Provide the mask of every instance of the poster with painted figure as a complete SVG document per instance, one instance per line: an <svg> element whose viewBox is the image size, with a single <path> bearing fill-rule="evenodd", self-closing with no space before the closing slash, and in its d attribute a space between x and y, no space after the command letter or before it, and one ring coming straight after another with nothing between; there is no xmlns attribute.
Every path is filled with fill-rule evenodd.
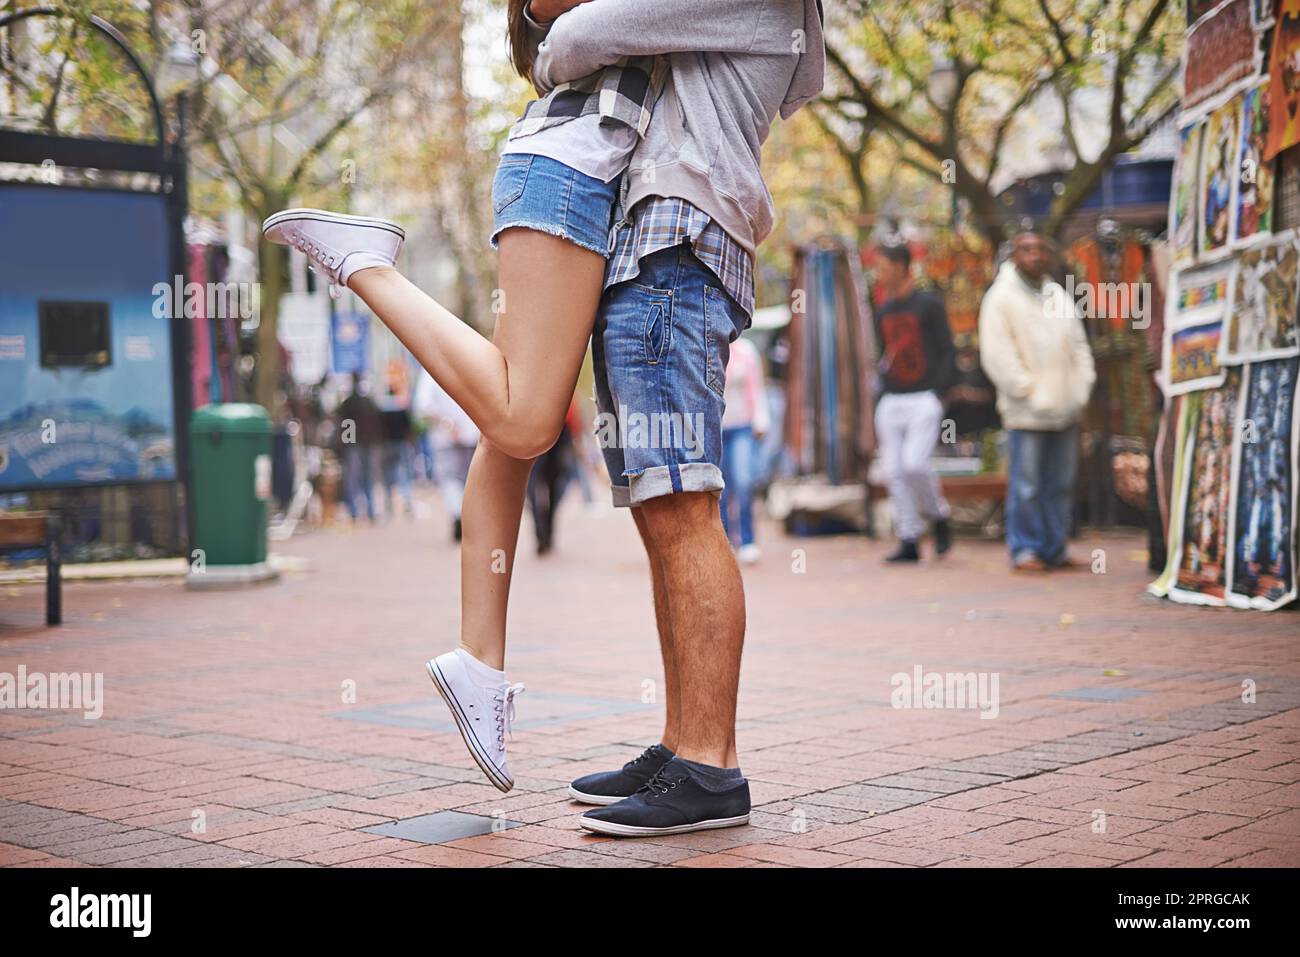
<svg viewBox="0 0 1300 957"><path fill-rule="evenodd" d="M1200 192L1200 170L1201 148L1205 126L1199 122L1186 127L1179 132L1179 145L1175 163L1168 228L1172 250L1172 261L1175 269L1191 265L1196 260L1197 238L1197 209Z"/></svg>
<svg viewBox="0 0 1300 957"><path fill-rule="evenodd" d="M1275 178L1273 164L1264 159L1270 115L1268 101L1269 82L1265 81L1244 91L1242 99L1242 124L1239 137L1240 147L1237 168L1238 176L1234 239L1241 242L1250 241L1269 234L1272 229Z"/></svg>
<svg viewBox="0 0 1300 957"><path fill-rule="evenodd" d="M1227 602L1225 597L1230 549L1231 478L1240 376L1240 369L1227 372L1222 387L1201 392L1189 398L1198 408L1194 427L1189 425L1186 480L1183 485L1181 539L1178 545L1174 578L1169 591L1169 598L1189 603L1222 605Z"/></svg>
<svg viewBox="0 0 1300 957"><path fill-rule="evenodd" d="M1226 250L1235 232L1238 142L1240 133L1242 98L1235 97L1209 115L1206 122L1202 153L1198 216L1198 256L1212 256Z"/></svg>
<svg viewBox="0 0 1300 957"><path fill-rule="evenodd" d="M1247 365L1242 390L1242 408L1237 436L1236 472L1234 477L1232 547L1227 603L1235 606L1272 611L1297 597L1295 485L1299 439L1295 406L1298 358L1266 360Z"/></svg>
<svg viewBox="0 0 1300 957"><path fill-rule="evenodd" d="M1297 329L1297 308L1300 291L1300 247L1293 232L1275 242L1246 250L1239 255L1238 266L1232 285L1231 303L1226 318L1219 359L1221 364L1230 365L1263 359L1287 357L1300 354L1300 336Z"/></svg>

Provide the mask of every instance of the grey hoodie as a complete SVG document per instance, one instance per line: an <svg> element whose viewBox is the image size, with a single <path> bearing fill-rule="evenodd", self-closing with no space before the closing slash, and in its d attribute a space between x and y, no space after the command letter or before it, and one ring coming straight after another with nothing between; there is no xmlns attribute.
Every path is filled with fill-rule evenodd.
<svg viewBox="0 0 1300 957"><path fill-rule="evenodd" d="M556 20L539 46L533 77L543 89L588 75L624 56L667 54L671 72L646 134L630 162L626 202L629 209L646 196L682 197L706 213L751 253L771 231L775 209L760 168L760 149L776 116L787 117L821 91L825 70L820 0L593 0L571 10Z"/></svg>

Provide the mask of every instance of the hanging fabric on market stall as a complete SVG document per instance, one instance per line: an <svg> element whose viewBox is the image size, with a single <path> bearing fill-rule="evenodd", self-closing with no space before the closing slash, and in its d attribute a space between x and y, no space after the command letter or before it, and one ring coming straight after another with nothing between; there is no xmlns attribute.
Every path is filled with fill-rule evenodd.
<svg viewBox="0 0 1300 957"><path fill-rule="evenodd" d="M772 484L767 493L768 512L795 535L865 530L869 525L866 488L867 471L875 448L873 400L875 377L875 340L856 250L844 242L829 241L798 248L794 255L785 388L786 395L785 442L795 476Z"/></svg>
<svg viewBox="0 0 1300 957"><path fill-rule="evenodd" d="M1089 476L1084 493L1090 523L1113 524L1122 518L1120 503L1137 512L1145 510L1148 498L1148 453L1154 441L1159 408L1158 391L1151 375L1158 363L1146 335L1156 303L1148 265L1148 232L1124 228L1111 219L1100 220L1095 235L1081 236L1068 250L1074 266L1069 276L1078 277L1085 292L1095 291L1082 310L1097 371L1097 384L1082 420L1085 437L1081 474Z"/></svg>
<svg viewBox="0 0 1300 957"><path fill-rule="evenodd" d="M796 252L790 328L790 369L787 381L787 440L798 475L824 475L832 485L863 482L874 445L872 386L874 379L874 338L868 309L854 258L842 244L803 247Z"/></svg>

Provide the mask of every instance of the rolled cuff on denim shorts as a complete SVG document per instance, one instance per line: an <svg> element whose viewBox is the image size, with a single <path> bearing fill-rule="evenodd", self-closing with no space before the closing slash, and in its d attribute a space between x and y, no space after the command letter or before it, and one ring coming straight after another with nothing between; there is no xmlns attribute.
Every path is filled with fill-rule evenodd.
<svg viewBox="0 0 1300 957"><path fill-rule="evenodd" d="M722 473L719 467L710 463L688 463L683 465L657 466L624 477L628 484L611 484L612 499L614 507L626 507L639 506L649 499L682 492L710 492L718 496L724 488Z"/></svg>
<svg viewBox="0 0 1300 957"><path fill-rule="evenodd" d="M497 249L499 233L508 228L520 227L560 237L606 258L610 255L610 229L620 178L605 183L551 158L540 155L511 153L501 157L492 187L494 221L490 244Z"/></svg>

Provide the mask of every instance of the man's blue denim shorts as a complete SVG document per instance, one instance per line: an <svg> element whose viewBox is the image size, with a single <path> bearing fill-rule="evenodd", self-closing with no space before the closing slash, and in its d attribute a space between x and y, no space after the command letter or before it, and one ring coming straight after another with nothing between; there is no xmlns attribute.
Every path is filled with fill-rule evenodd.
<svg viewBox="0 0 1300 957"><path fill-rule="evenodd" d="M596 433L611 479L614 505L636 506L658 496L697 491L720 493L723 488L721 422L730 345L745 327L749 317L724 290L717 276L695 256L687 242L644 256L636 279L616 284L605 291L597 318L592 343L597 410Z"/></svg>
<svg viewBox="0 0 1300 957"><path fill-rule="evenodd" d="M522 227L558 236L608 258L613 213L618 194L620 178L604 183L553 159L540 155L511 153L501 157L493 182L492 193L494 221L491 245L496 248L499 234L506 228Z"/></svg>

